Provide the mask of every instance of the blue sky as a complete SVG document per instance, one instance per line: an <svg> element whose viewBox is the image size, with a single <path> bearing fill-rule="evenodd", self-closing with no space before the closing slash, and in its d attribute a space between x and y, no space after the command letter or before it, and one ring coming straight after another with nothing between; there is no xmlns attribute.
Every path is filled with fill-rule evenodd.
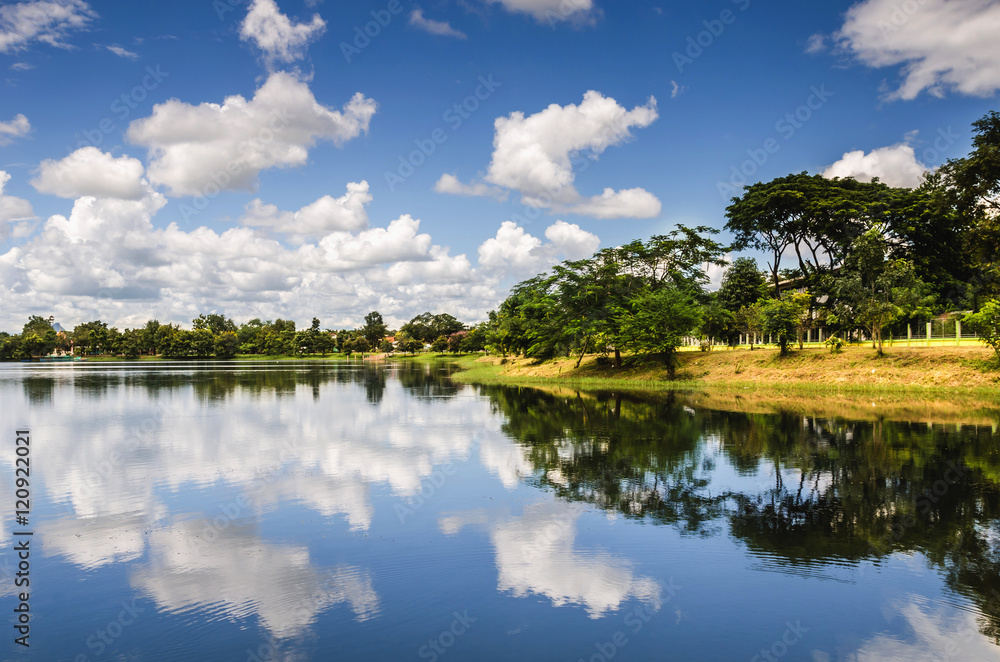
<svg viewBox="0 0 1000 662"><path fill-rule="evenodd" d="M969 152L970 123L996 107L1000 78L1000 2L980 0L870 0L814 4L744 0L703 3L589 0L472 0L384 1L220 0L138 3L33 0L0 4L0 328L16 331L29 314L53 315L69 326L98 317L124 327L152 318L186 324L201 312L223 312L237 319L286 317L302 323L317 315L327 327L353 326L375 308L396 324L428 309L477 321L502 300L511 284L567 259L687 224L723 227L725 207L736 186L802 171L882 180L898 186L917 186L923 172Z"/></svg>

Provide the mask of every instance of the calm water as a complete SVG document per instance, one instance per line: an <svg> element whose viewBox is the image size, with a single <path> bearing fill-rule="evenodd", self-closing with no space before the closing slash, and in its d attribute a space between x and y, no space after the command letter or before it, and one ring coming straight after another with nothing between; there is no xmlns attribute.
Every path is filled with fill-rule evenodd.
<svg viewBox="0 0 1000 662"><path fill-rule="evenodd" d="M960 425L710 410L680 396L655 398L453 385L442 370L408 366L177 365L145 366L0 365L0 531L0 601L6 615L1 649L4 660L389 660L596 660L998 660L1000 656L1000 447L996 417L977 413ZM15 429L31 432L30 650L15 644L15 534Z"/></svg>

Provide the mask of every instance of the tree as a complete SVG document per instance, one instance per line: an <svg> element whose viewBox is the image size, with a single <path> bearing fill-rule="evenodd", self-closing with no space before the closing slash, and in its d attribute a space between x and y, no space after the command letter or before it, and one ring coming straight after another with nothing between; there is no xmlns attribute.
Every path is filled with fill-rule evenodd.
<svg viewBox="0 0 1000 662"><path fill-rule="evenodd" d="M940 168L941 183L948 191L959 213L969 224L970 228L966 236L965 249L974 264L980 286L973 289L974 300L982 288L996 293L1000 275L1000 190L1000 112L991 111L974 123L973 150L966 157L950 160Z"/></svg>
<svg viewBox="0 0 1000 662"><path fill-rule="evenodd" d="M739 257L725 270L718 293L718 301L727 310L735 314L745 307L749 307L768 294L768 287L766 277L759 269L755 259L747 257Z"/></svg>
<svg viewBox="0 0 1000 662"><path fill-rule="evenodd" d="M322 356L326 356L329 353L335 350L336 346L333 338L329 332L320 332L316 338L313 345L314 351L320 352Z"/></svg>
<svg viewBox="0 0 1000 662"><path fill-rule="evenodd" d="M137 359L143 352L143 338L141 329L126 329L122 335L121 349L123 354L126 359Z"/></svg>
<svg viewBox="0 0 1000 662"><path fill-rule="evenodd" d="M234 322L222 314L217 314L213 313L206 315L200 315L192 321L193 327L195 331L208 330L215 336L225 332L236 332L237 328Z"/></svg>
<svg viewBox="0 0 1000 662"><path fill-rule="evenodd" d="M382 315L376 311L371 311L365 318L365 323L360 332L367 342L368 347L375 348L379 347L382 341L388 332L388 328L383 319Z"/></svg>
<svg viewBox="0 0 1000 662"><path fill-rule="evenodd" d="M215 336L214 343L214 353L217 359L232 359L236 355L239 345L238 335L233 331L226 331Z"/></svg>
<svg viewBox="0 0 1000 662"><path fill-rule="evenodd" d="M741 307L739 311L736 315L736 324L747 337L750 345L750 350L753 351L754 347L754 337L763 333L763 320L762 309L767 299L761 299L751 305Z"/></svg>
<svg viewBox="0 0 1000 662"><path fill-rule="evenodd" d="M447 345L448 350L454 353L460 353L464 348L464 344L468 335L468 331L459 331L448 336Z"/></svg>
<svg viewBox="0 0 1000 662"><path fill-rule="evenodd" d="M787 296L780 299L767 299L760 308L760 313L762 320L762 330L764 334L774 336L779 347L780 355L784 356L788 354L791 343L796 339L800 322L800 305Z"/></svg>
<svg viewBox="0 0 1000 662"><path fill-rule="evenodd" d="M832 280L832 290L838 299L833 312L836 321L852 320L867 329L879 356L883 354L883 330L894 321L928 303L924 285L917 276L911 262L901 259L889 259L885 241L875 228L856 239L842 273Z"/></svg>
<svg viewBox="0 0 1000 662"><path fill-rule="evenodd" d="M982 306L978 312L966 314L963 321L969 325L971 329L977 333L982 341L994 349L997 356L998 364L1000 364L1000 302L992 300Z"/></svg>
<svg viewBox="0 0 1000 662"><path fill-rule="evenodd" d="M448 350L448 337L442 335L435 339L431 346L431 350L438 353L442 353Z"/></svg>
<svg viewBox="0 0 1000 662"><path fill-rule="evenodd" d="M685 336L689 335L702 321L702 310L690 292L673 285L654 290L649 289L637 295L622 319L622 342L636 351L659 355L663 360L670 376L674 377L676 366L676 351Z"/></svg>
<svg viewBox="0 0 1000 662"><path fill-rule="evenodd" d="M159 346L157 340L157 333L161 326L158 320L150 319L140 332L140 341L143 352L152 355L157 353Z"/></svg>
<svg viewBox="0 0 1000 662"><path fill-rule="evenodd" d="M425 343L430 343L440 335L449 335L464 329L464 325L451 315L445 313L432 315L429 311L415 317L401 327L400 332L405 333L412 337Z"/></svg>
<svg viewBox="0 0 1000 662"><path fill-rule="evenodd" d="M401 352L409 354L414 354L423 348L424 343L417 339L402 334L397 340L397 347Z"/></svg>

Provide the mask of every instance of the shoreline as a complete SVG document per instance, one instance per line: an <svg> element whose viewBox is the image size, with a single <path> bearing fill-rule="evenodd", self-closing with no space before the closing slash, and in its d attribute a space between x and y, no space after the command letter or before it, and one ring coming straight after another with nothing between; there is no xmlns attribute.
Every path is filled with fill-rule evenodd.
<svg viewBox="0 0 1000 662"><path fill-rule="evenodd" d="M638 357L627 357L621 369L598 365L598 355L587 355L576 369L577 357L544 360L487 356L464 356L451 359L463 369L452 378L463 383L506 384L517 386L564 386L588 390L673 391L698 391L707 389L738 392L747 390L820 395L831 393L855 394L972 395L1000 398L1000 374L994 353L990 348L978 347L887 348L886 354L878 358L870 347L852 346L837 354L818 348L795 349L788 357L780 357L776 349L765 347L753 350L717 348L710 352L691 351L679 353L675 378L671 379L664 365Z"/></svg>

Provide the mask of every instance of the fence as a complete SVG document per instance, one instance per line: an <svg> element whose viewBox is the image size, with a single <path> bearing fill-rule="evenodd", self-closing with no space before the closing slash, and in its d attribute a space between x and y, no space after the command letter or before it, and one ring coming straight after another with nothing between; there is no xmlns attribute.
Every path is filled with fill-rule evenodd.
<svg viewBox="0 0 1000 662"><path fill-rule="evenodd" d="M883 335L883 344L890 346L896 345L910 347L971 346L980 346L978 334L963 331L961 319L935 319L923 325L907 325L906 334ZM829 331L823 328L806 330L803 337L803 346L822 346L830 336ZM863 330L852 330L844 340L850 344L862 344L872 342ZM710 343L713 347L750 347L751 339L750 335L740 334L737 345L728 345L714 341ZM688 337L683 340L683 347L689 349L698 349L706 340L702 338ZM776 344L774 337L754 335L752 339L754 345Z"/></svg>

